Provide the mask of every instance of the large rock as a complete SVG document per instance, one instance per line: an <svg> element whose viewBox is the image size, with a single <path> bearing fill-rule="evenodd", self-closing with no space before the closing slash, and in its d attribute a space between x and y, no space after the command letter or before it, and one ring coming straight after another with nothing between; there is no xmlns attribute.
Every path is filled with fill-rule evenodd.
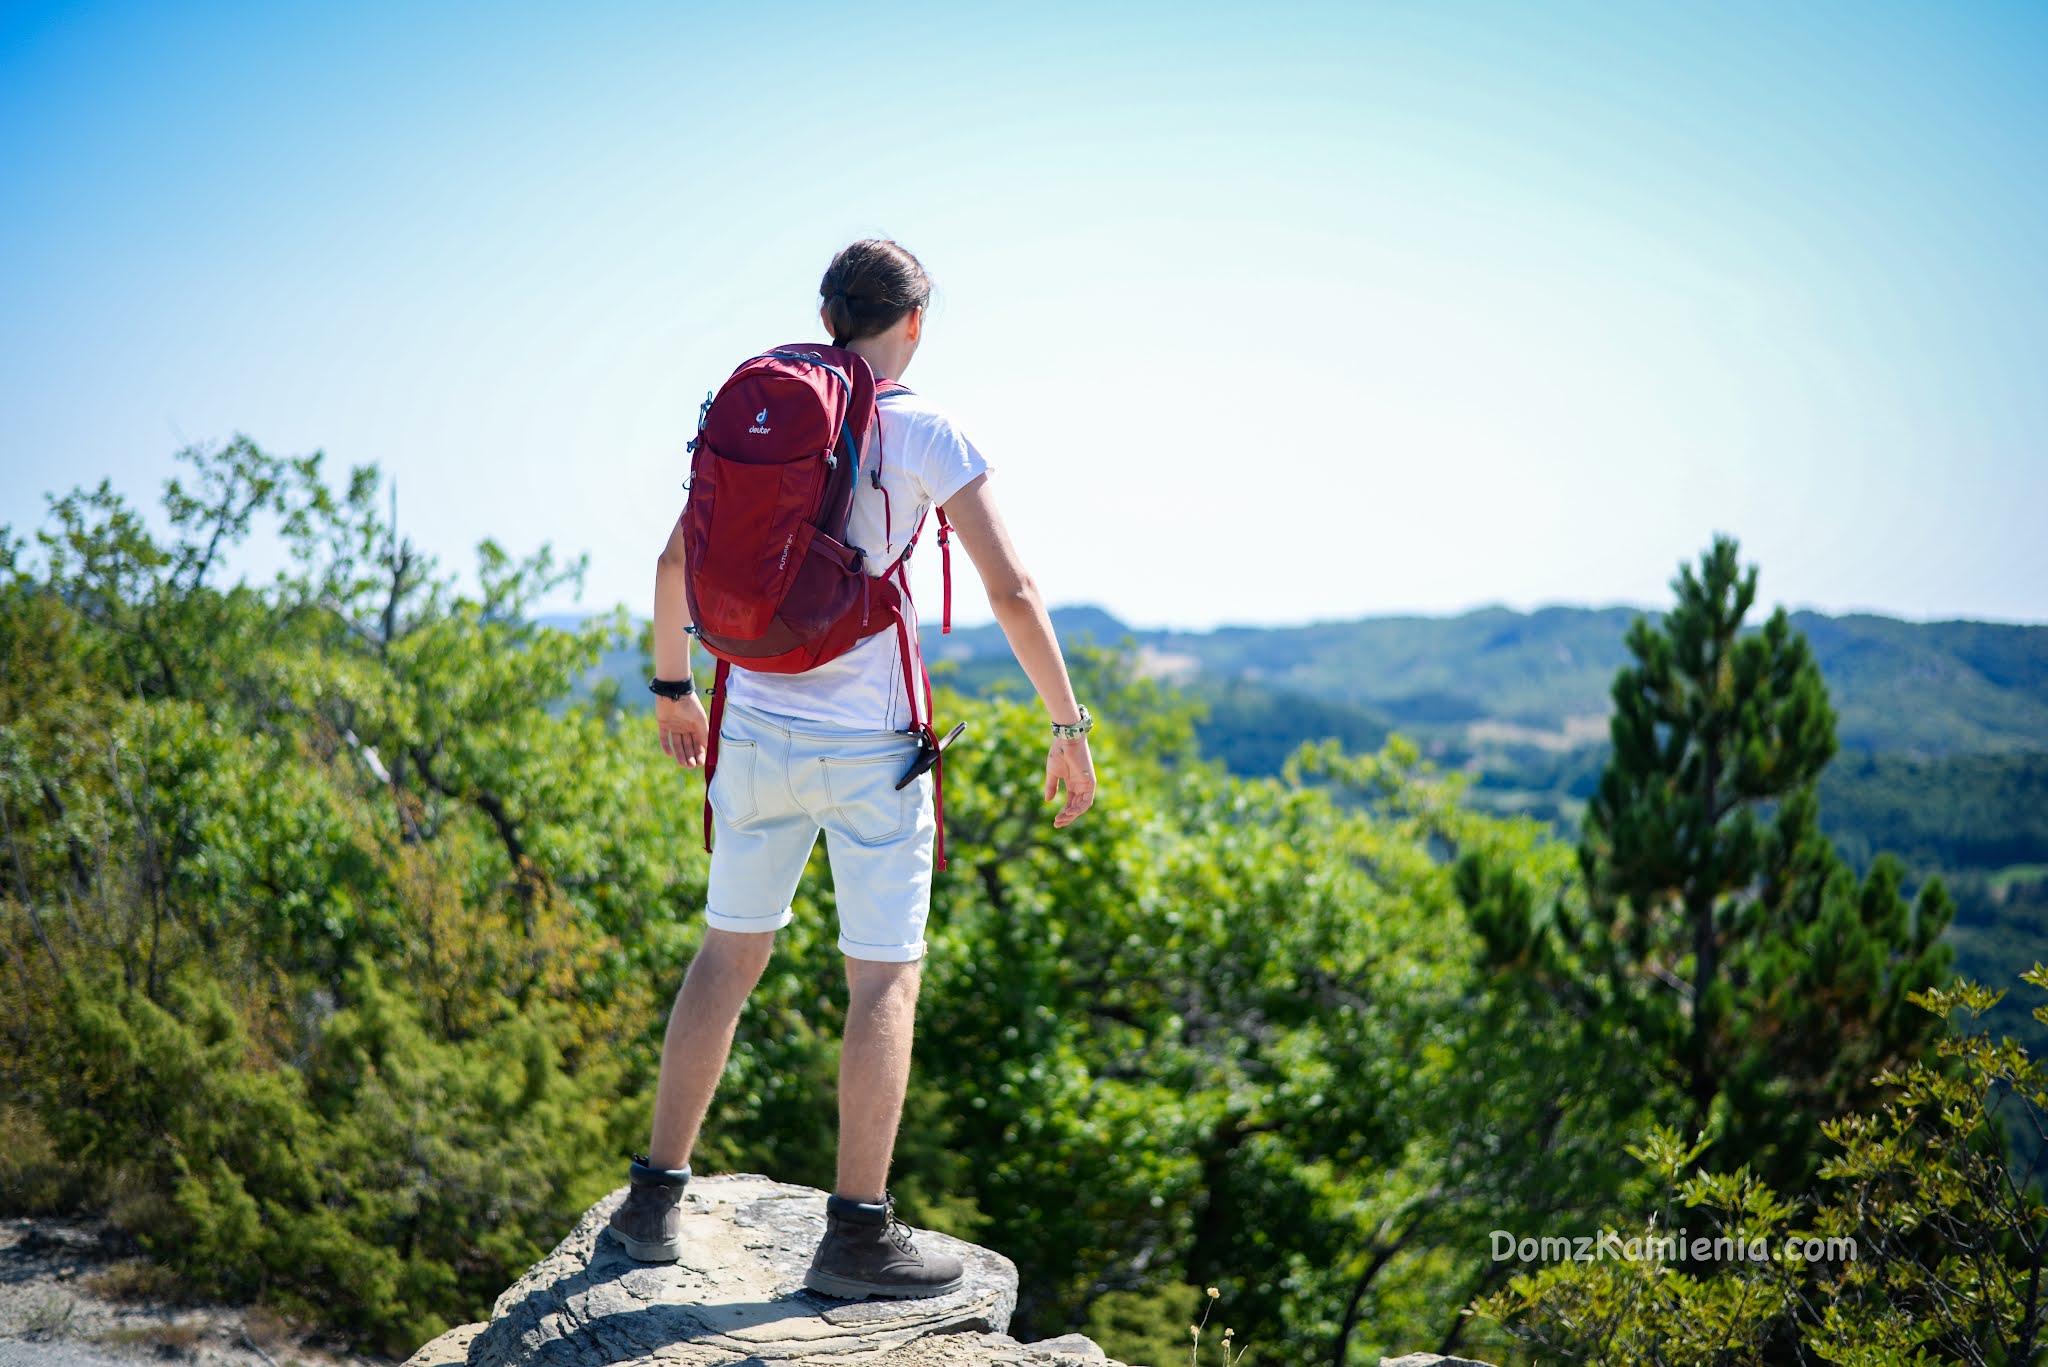
<svg viewBox="0 0 2048 1367"><path fill-rule="evenodd" d="M907 1367L1060 1367L1107 1362L1097 1346L1078 1335L1026 1346L1004 1334L1017 1294L1015 1266L995 1252L935 1233L920 1233L920 1245L954 1252L966 1263L966 1283L958 1293L931 1299L848 1302L820 1296L802 1287L802 1276L824 1229L824 1193L755 1176L696 1178L687 1191L683 1228L685 1253L675 1265L634 1262L605 1231L609 1215L625 1197L624 1187L594 1205L562 1243L499 1298L488 1324L454 1329L416 1352L407 1367L606 1367L658 1363L665 1367L725 1367L737 1364L812 1367L882 1360Z"/></svg>

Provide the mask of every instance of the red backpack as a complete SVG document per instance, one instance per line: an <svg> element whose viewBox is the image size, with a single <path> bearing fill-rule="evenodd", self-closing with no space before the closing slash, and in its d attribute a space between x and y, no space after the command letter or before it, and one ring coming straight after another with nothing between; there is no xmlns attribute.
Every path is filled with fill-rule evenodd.
<svg viewBox="0 0 2048 1367"><path fill-rule="evenodd" d="M865 552L847 544L847 526L858 477L882 492L888 528L887 491L881 487L882 450L876 405L877 395L908 390L892 381L877 381L866 361L851 350L809 342L779 347L745 361L700 412L683 523L691 633L717 659L706 761L705 849L711 849L710 781L715 772L727 683L732 665L769 673L798 674L840 656L859 642L893 627L897 633L914 734L935 752L941 749L931 721L931 687L923 665L906 564L923 524L912 531L903 551L880 577L867 572ZM950 631L950 527L938 509L944 590L942 633ZM936 867L945 869L942 766L935 753Z"/></svg>

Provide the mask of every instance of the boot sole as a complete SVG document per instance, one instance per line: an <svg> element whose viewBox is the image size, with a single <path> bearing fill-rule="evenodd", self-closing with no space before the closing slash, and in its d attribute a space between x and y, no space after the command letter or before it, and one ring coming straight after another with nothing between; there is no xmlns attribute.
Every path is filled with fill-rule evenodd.
<svg viewBox="0 0 2048 1367"><path fill-rule="evenodd" d="M805 1273L804 1284L809 1289L831 1297L850 1300L871 1297L898 1299L916 1299L942 1296L961 1289L965 1284L965 1274L945 1283L917 1286L865 1282L820 1271L814 1268Z"/></svg>
<svg viewBox="0 0 2048 1367"><path fill-rule="evenodd" d="M613 1228L608 1227L613 1235L633 1260L644 1262L676 1262L682 1252L680 1239L672 1241L645 1241L632 1238Z"/></svg>

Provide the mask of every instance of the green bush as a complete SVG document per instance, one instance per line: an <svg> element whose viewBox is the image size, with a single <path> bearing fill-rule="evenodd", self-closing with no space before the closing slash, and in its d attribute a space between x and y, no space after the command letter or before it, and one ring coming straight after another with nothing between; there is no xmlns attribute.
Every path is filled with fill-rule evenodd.
<svg viewBox="0 0 2048 1367"><path fill-rule="evenodd" d="M1838 1152L1822 1169L1828 1188L1814 1201L1787 1200L1747 1171L1690 1171L1705 1146L1661 1129L1635 1152L1666 1186L1673 1199L1629 1231L1642 1240L1683 1230L1705 1238L1726 1237L1767 1256L1689 1265L1651 1258L1566 1261L1515 1276L1508 1287L1477 1302L1474 1312L1503 1322L1547 1360L1650 1367L1723 1367L1831 1363L1852 1367L1912 1367L1940 1363L2017 1367L2048 1361L2048 1214L2037 1169L2012 1164L2003 1139L2014 1112L2038 1145L2048 1138L2048 1067L2010 1039L1966 1029L1941 1038L1938 1061L1914 1062L1881 1077L1891 1097L1879 1111L1842 1117L1824 1126ZM1966 982L1915 997L1935 1017L1979 1021L2002 995ZM2036 965L2025 981L2048 989L2048 970ZM1702 1212L1708 1227L1689 1224L1684 1211ZM1798 1255L1781 1256L1794 1238Z"/></svg>

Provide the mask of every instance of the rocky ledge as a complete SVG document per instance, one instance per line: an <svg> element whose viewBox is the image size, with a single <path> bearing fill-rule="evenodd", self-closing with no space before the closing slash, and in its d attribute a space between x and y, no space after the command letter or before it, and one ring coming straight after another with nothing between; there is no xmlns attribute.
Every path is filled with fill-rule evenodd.
<svg viewBox="0 0 2048 1367"><path fill-rule="evenodd" d="M627 1194L622 1187L594 1205L559 1246L498 1298L489 1323L458 1327L418 1350L406 1367L653 1367L728 1367L735 1364L819 1367L856 1361L984 1367L1058 1367L1109 1362L1099 1347L1079 1335L1027 1345L1004 1334L1016 1299L1017 1273L1011 1261L992 1251L936 1233L920 1233L920 1242L958 1254L966 1265L965 1286L948 1296L919 1300L847 1302L805 1290L801 1280L824 1228L824 1193L754 1175L701 1177L690 1183L684 1207L684 1256L674 1265L633 1261L605 1231L609 1216Z"/></svg>
<svg viewBox="0 0 2048 1367"><path fill-rule="evenodd" d="M1092 1340L1078 1334L1024 1344L1004 1332L1017 1297L1015 1265L995 1252L938 1233L920 1233L920 1242L956 1253L966 1265L965 1285L950 1296L919 1300L848 1302L821 1296L802 1287L802 1277L824 1229L824 1192L749 1175L700 1177L691 1182L684 1205L684 1256L675 1264L636 1263L605 1231L609 1217L627 1193L622 1187L594 1205L560 1244L497 1299L489 1322L457 1327L418 1350L405 1367L849 1367L855 1363L887 1362L892 1367L1117 1367ZM1462 1360L1420 1355L1384 1361L1384 1367L1482 1367Z"/></svg>

